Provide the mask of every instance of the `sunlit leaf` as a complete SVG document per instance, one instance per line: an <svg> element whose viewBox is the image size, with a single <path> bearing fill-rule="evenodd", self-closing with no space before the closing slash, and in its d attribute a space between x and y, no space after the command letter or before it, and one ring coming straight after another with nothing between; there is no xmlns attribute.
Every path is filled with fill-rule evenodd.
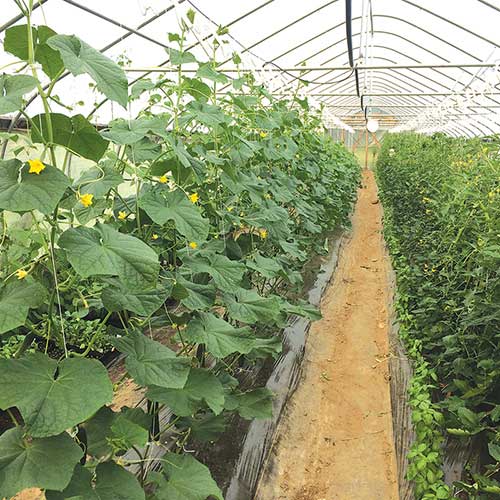
<svg viewBox="0 0 500 500"><path fill-rule="evenodd" d="M155 285L158 277L159 269L158 255L153 249L140 240L132 236L118 232L110 226L98 223L95 228L81 227L68 229L59 238L59 246L66 251L68 260L75 270L83 277L103 275L118 276L125 285L139 289L145 289Z"/></svg>
<svg viewBox="0 0 500 500"><path fill-rule="evenodd" d="M40 25L36 27L32 27L32 36L34 47L34 60L41 64L43 71L52 79L56 77L64 67L63 62L58 52L52 48L47 44L47 40L57 33L50 28L44 25ZM9 28L5 31L4 49L24 61L28 61L29 55L28 25L17 25Z"/></svg>
<svg viewBox="0 0 500 500"><path fill-rule="evenodd" d="M179 189L171 191L167 188L157 188L146 193L140 198L139 203L141 207L155 223L162 225L171 220L175 221L175 226L178 231L190 241L199 242L207 239L209 226L208 221L202 217L199 207L191 202L185 194Z"/></svg>
<svg viewBox="0 0 500 500"><path fill-rule="evenodd" d="M95 82L99 90L109 99L117 102L126 108L128 99L128 81L122 68L110 59L105 56L99 51L93 48L77 37L73 35L55 35L46 42L51 48L59 52L63 61L65 67L74 75L88 74Z"/></svg>

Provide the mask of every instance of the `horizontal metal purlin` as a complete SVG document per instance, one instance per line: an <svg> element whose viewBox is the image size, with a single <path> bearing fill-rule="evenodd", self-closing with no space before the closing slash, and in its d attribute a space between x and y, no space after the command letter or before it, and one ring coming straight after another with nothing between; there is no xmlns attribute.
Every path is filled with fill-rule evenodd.
<svg viewBox="0 0 500 500"><path fill-rule="evenodd" d="M409 109L417 108L428 109L426 108L435 109L438 107L435 105L401 105L397 104L393 105L380 104L382 105L374 104L367 104L367 108L392 108L396 107L401 108L411 108ZM465 105L464 108L500 108L500 105ZM328 108L341 109L350 109L358 107L354 104L352 105L328 105ZM458 106L443 106L443 108L449 108L456 109Z"/></svg>
<svg viewBox="0 0 500 500"><path fill-rule="evenodd" d="M364 65L356 66L356 69L363 70L397 70L408 69L459 68L493 68L498 65L494 63L438 63L434 64L422 64ZM349 71L353 69L348 66L334 66L330 67L324 66L314 67L300 66L298 67L293 67L279 68L275 67L257 68L217 68L217 71L230 73L263 71L264 72L295 72L318 71ZM177 72L179 68L173 67L161 67L139 68L129 67L123 69L128 72ZM196 72L199 70L192 68L183 68L182 72Z"/></svg>
<svg viewBox="0 0 500 500"><path fill-rule="evenodd" d="M414 93L395 92L391 93L363 93L363 96L370 97L395 97L399 96L406 97L416 96L414 97L425 96L455 96L470 95L474 97L480 97L484 94L476 94L472 92L451 92L447 93L441 92L419 93ZM317 96L340 97L357 97L357 94L353 93L318 93L312 92L310 93L306 91L304 95L300 94L299 97ZM295 97L297 95L295 92L283 93L272 93L273 96ZM238 93L228 91L230 92L217 92L217 94L224 95L246 95L240 92ZM500 95L500 92L487 92L483 95Z"/></svg>

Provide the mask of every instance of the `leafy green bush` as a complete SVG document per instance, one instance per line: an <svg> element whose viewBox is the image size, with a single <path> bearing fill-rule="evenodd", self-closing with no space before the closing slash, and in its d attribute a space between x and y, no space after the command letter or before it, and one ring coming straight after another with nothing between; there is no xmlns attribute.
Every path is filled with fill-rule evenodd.
<svg viewBox="0 0 500 500"><path fill-rule="evenodd" d="M359 168L353 156L325 134L318 115L303 100L278 101L248 75L231 80L216 69L217 40L213 42L214 58L199 62L184 46L195 15L191 12L181 24L181 34L169 34L171 63L179 69L174 79L162 74L157 80L140 80L129 90L122 68L74 36L57 34L45 26L31 27L31 10L25 10L26 24L7 29L3 48L26 64L32 75L11 74L1 76L0 114L20 110L28 124L28 135L3 134L4 141L16 143L8 157L0 162L1 257L0 329L3 358L0 362L0 408L9 412L15 425L0 436L0 497L10 497L26 487L44 488L48 500L105 495L105 489L132 500L145 498L146 490L157 498L223 498L207 468L182 450L190 435L203 433L213 440L224 427L225 416L235 412L245 419L270 417L273 396L264 388L245 390L236 377L241 367L279 354L282 346L278 333L291 313L314 318L318 313L305 302L289 302L291 293L301 288L303 264L314 254L324 252L325 232L346 223L359 180ZM76 76L85 72L95 83L96 91L125 107L129 100L143 99L145 107L133 120L116 119L99 132L88 117L51 112L58 80L65 70ZM93 358L112 346L124 355L127 375L145 389L149 409L111 409L114 388L102 363ZM151 423L166 405L175 412L169 424L172 433L159 472L149 473L152 447L165 447ZM22 97L34 90L40 94L45 113L29 116ZM90 168L74 173L69 159L74 155L88 160ZM233 91L220 97L217 89L231 83ZM197 74L181 72L186 63L197 66ZM133 447L139 456L132 461L124 453ZM140 468L137 478L126 468L129 464Z"/></svg>
<svg viewBox="0 0 500 500"><path fill-rule="evenodd" d="M472 484L460 483L456 487L471 494L471 498L490 498L483 493L500 492L500 484L493 480L500 464L498 424L500 420L500 287L499 282L500 254L500 171L499 143L496 138L488 141L457 139L437 135L430 137L407 133L386 136L377 164L377 176L384 206L386 237L397 273L399 314L402 336L415 362L416 370L410 395L417 434L409 476L415 480L417 498L433 498L437 488L441 490L440 449L444 427L452 436L459 436L489 449L489 458L470 465L471 470L480 468L485 475L472 474Z"/></svg>

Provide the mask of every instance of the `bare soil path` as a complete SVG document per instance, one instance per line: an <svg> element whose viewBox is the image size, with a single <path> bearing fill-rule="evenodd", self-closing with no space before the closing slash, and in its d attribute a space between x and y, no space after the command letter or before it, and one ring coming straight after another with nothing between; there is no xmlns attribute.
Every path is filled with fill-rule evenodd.
<svg viewBox="0 0 500 500"><path fill-rule="evenodd" d="M397 472L392 428L388 362L389 355L388 318L387 306L389 298L388 270L381 232L381 209L372 172L365 170L353 219L352 231L342 248L337 272L322 301L323 319L314 323L310 331L305 355L303 376L298 389L290 401L277 439L256 496L256 500L398 500Z"/></svg>

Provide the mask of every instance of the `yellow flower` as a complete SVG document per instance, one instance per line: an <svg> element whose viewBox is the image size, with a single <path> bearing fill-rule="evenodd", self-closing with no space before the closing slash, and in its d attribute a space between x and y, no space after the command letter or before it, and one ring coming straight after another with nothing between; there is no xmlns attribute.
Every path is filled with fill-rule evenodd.
<svg viewBox="0 0 500 500"><path fill-rule="evenodd" d="M197 193L192 193L194 194L189 195L189 198L192 203L196 203L198 201L199 197Z"/></svg>
<svg viewBox="0 0 500 500"><path fill-rule="evenodd" d="M266 132L262 131L261 131L259 135L260 135L261 138L266 138L268 134Z"/></svg>
<svg viewBox="0 0 500 500"><path fill-rule="evenodd" d="M154 233L153 233L151 237L153 240L157 240L159 238L158 234Z"/></svg>
<svg viewBox="0 0 500 500"><path fill-rule="evenodd" d="M228 208L227 206L227 211L229 212L233 211L234 207L233 206L229 206Z"/></svg>
<svg viewBox="0 0 500 500"><path fill-rule="evenodd" d="M128 217L127 216L126 212L120 211L119 211L118 215L118 219L123 220L124 220Z"/></svg>
<svg viewBox="0 0 500 500"><path fill-rule="evenodd" d="M28 160L29 166L30 164L29 173L34 173L38 175L47 167L38 159L33 159L35 160Z"/></svg>
<svg viewBox="0 0 500 500"><path fill-rule="evenodd" d="M18 269L15 273L19 281L25 278L28 274L28 272L22 269Z"/></svg>
<svg viewBox="0 0 500 500"><path fill-rule="evenodd" d="M267 193L264 195L265 199L271 199L271 194L269 193Z"/></svg>
<svg viewBox="0 0 500 500"><path fill-rule="evenodd" d="M189 247L192 249L196 249L198 245L197 244L197 243L193 241L189 243Z"/></svg>
<svg viewBox="0 0 500 500"><path fill-rule="evenodd" d="M85 194L81 194L79 195L79 199L80 203L86 207L88 207L92 205L93 201L93 194L87 193Z"/></svg>
<svg viewBox="0 0 500 500"><path fill-rule="evenodd" d="M267 237L268 233L266 229L259 229L259 234L262 239L268 238Z"/></svg>
<svg viewBox="0 0 500 500"><path fill-rule="evenodd" d="M163 184L167 183L168 181L168 179L166 175L161 175L163 176L159 177L158 181Z"/></svg>

